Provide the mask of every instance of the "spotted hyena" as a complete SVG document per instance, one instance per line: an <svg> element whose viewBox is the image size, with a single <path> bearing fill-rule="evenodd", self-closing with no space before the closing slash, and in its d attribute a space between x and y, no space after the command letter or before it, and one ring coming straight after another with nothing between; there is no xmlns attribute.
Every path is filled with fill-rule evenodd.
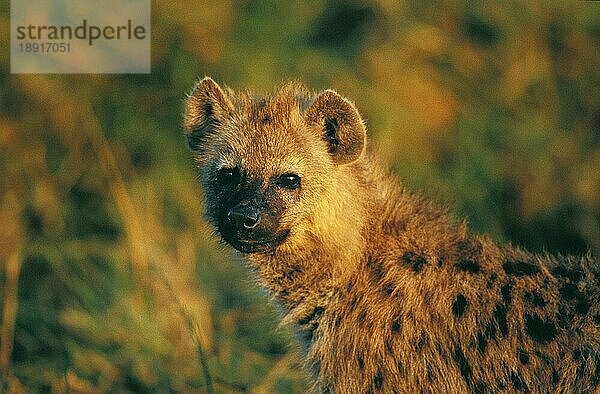
<svg viewBox="0 0 600 394"><path fill-rule="evenodd" d="M500 246L485 237L470 233L464 222L457 222L428 200L403 188L366 149L365 123L352 103L331 90L313 95L296 83L288 84L270 96L260 96L221 88L208 77L197 84L186 102L184 122L186 137L195 157L205 195L207 217L227 243L247 255L248 264L285 311L284 320L295 325L304 344L306 364L312 370L317 391L344 393L373 392L482 392L519 391L550 392L596 392L600 379L600 316L597 264L589 257L558 257L532 254L511 246Z"/></svg>

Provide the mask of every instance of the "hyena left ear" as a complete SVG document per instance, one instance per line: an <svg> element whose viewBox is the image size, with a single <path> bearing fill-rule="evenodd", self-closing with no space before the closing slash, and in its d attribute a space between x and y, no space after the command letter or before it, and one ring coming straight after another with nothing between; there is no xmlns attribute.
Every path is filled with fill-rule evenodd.
<svg viewBox="0 0 600 394"><path fill-rule="evenodd" d="M185 104L184 121L184 132L190 148L195 151L199 150L201 141L208 133L213 132L221 125L223 121L233 109L233 105L221 88L216 82L209 77L205 77L196 85L191 93L188 97Z"/></svg>
<svg viewBox="0 0 600 394"><path fill-rule="evenodd" d="M336 164L343 164L352 162L359 158L363 151L365 146L366 130L361 117L354 105L350 102L332 90L327 90L316 98L314 102L306 111L306 119L309 124L318 125L322 130L322 135L328 145L329 152Z"/></svg>

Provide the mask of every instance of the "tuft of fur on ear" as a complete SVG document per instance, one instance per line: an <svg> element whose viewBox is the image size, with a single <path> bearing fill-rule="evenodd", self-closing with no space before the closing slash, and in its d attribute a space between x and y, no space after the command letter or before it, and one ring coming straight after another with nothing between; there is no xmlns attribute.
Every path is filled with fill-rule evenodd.
<svg viewBox="0 0 600 394"><path fill-rule="evenodd" d="M185 104L184 119L184 132L190 149L195 151L199 150L201 140L209 133L215 130L222 122L225 117L233 110L233 106L227 96L216 82L209 77L205 77L199 82L196 85L187 99Z"/></svg>
<svg viewBox="0 0 600 394"><path fill-rule="evenodd" d="M326 90L317 97L312 105L307 109L305 117L308 124L316 125L320 127L322 132L322 138L327 142L329 153L336 164L343 164L352 162L359 158L365 148L366 130L363 121L356 107L349 101L341 96L333 90Z"/></svg>

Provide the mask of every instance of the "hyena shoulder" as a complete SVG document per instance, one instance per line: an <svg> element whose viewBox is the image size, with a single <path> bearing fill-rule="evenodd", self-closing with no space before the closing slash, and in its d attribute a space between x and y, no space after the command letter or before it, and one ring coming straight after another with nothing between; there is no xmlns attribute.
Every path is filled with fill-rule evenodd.
<svg viewBox="0 0 600 394"><path fill-rule="evenodd" d="M366 148L366 127L355 105L332 90L313 94L293 82L271 95L237 93L206 78L198 83L187 99L183 128L199 168L199 179L205 193L206 216L222 239L244 254L263 285L276 298L285 312L284 320L295 326L303 343L306 365L312 370L317 390L328 392L496 392L500 391L597 392L600 381L600 311L597 263L589 256L576 258L535 255L510 246L500 246L486 238L472 234L464 222L458 222L427 199L404 189Z"/></svg>

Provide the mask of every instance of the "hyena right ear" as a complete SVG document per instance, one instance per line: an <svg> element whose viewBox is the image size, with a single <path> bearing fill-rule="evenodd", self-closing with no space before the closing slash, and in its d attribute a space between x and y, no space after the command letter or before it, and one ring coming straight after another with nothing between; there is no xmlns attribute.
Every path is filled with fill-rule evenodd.
<svg viewBox="0 0 600 394"><path fill-rule="evenodd" d="M314 102L306 111L306 119L309 124L317 125L321 128L322 138L327 142L329 153L336 164L343 164L352 162L359 158L365 148L366 130L363 121L357 109L352 103L341 96L333 90L327 90L315 98Z"/></svg>
<svg viewBox="0 0 600 394"><path fill-rule="evenodd" d="M233 106L219 85L209 77L205 77L196 85L186 101L184 115L184 131L189 147L195 151L199 150L201 140L209 133L215 130L222 122L227 115L233 110Z"/></svg>

